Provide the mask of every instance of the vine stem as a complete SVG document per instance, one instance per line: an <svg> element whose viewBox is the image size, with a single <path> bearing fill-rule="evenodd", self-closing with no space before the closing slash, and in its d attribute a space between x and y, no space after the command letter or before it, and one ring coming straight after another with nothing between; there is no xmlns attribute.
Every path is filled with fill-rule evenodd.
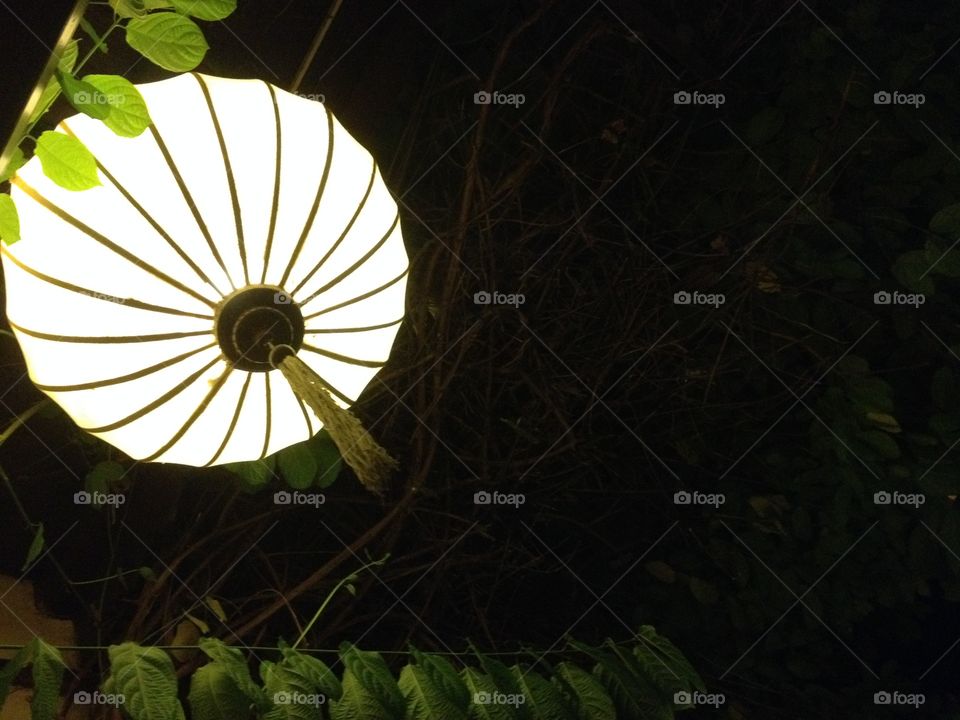
<svg viewBox="0 0 960 720"><path fill-rule="evenodd" d="M300 634L296 642L292 645L292 650L297 648L319 618L337 592L346 584L350 582L354 582L357 578L357 573L374 566L382 566L389 557L389 553L379 560L369 562L365 564L356 572L350 574L340 580L327 596L321 604L310 621Z"/></svg>
<svg viewBox="0 0 960 720"><path fill-rule="evenodd" d="M317 54L322 43L341 7L343 0L334 0L333 4L324 21L313 40L309 49L300 66L290 87L290 93L297 93L305 77Z"/></svg>
<svg viewBox="0 0 960 720"><path fill-rule="evenodd" d="M50 402L49 398L44 398L22 413L16 416L14 419L0 435L0 446L18 429L25 424L27 420L43 407Z"/></svg>

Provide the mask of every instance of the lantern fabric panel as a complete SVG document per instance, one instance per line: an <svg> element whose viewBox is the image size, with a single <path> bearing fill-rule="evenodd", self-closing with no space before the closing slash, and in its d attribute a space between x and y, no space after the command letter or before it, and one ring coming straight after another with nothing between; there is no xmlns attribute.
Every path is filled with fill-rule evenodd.
<svg viewBox="0 0 960 720"><path fill-rule="evenodd" d="M386 361L403 317L408 262L395 205L371 157L322 105L263 83L190 74L140 86L154 124L137 138L119 138L98 122L83 116L68 118L57 129L80 138L96 157L103 186L75 194L48 181L35 158L20 170L11 189L21 217L21 241L2 253L8 289L8 316L24 352L31 379L85 428L138 459L201 465L256 459L311 436L323 425L278 372L239 370L222 349L215 330L215 318L231 297L261 283L279 288L275 303L296 303L303 318L303 344L297 354L327 384L340 407L350 406Z"/></svg>

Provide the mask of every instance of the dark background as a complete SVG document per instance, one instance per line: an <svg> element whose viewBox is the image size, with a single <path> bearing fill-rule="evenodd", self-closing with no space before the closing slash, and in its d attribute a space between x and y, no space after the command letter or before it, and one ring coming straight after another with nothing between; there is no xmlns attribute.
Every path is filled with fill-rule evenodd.
<svg viewBox="0 0 960 720"><path fill-rule="evenodd" d="M142 465L80 434L58 410L38 415L4 444L2 463L30 517L45 522L48 541L69 534L30 575L48 612L76 619L81 640L170 642L170 623L208 591L228 610L226 626L207 613L216 635L257 645L295 636L336 582L365 558L393 554L376 577L362 576L356 597L340 593L309 637L313 648L361 638L362 647L462 652L468 639L489 651L559 650L565 633L586 642L627 639L645 622L673 640L727 704L714 715L733 718L894 717L872 703L876 690L923 692L928 700L917 716L958 717L960 524L956 506L960 331L957 298L960 174L957 124L960 11L953 3L815 2L353 2L346 0L299 91L324 94L335 115L378 159L397 197L412 265L407 317L390 362L361 398L356 411L402 464L385 504L364 492L346 470L328 490L323 512L276 509L269 498L282 481L254 492L228 471ZM261 79L288 88L328 8L327 2L243 2L225 23L202 23L211 46L200 72ZM19 114L20 79L38 74L47 53L1 6L3 115ZM127 503L115 517L71 504L87 472L104 459L130 467ZM13 340L4 336L0 410L10 419L39 400ZM32 535L6 496L0 505L0 571L17 577ZM168 77L115 38L90 68L143 82ZM69 589L62 578L96 578L145 565L161 575L167 563L186 584L125 579ZM526 495L522 508L474 506L473 493L485 489ZM472 99L482 87L526 95L522 106L479 106ZM874 492L892 490L926 495L921 508L876 506ZM676 506L675 491L724 494L720 508ZM875 91L924 93L922 107L875 105ZM521 307L475 305L479 290L524 293ZM880 290L924 293L921 307L875 305ZM674 304L675 291L724 294L719 308ZM680 90L724 94L721 107L676 105ZM100 28L109 23L110 9L97 6L88 17ZM49 117L71 113L61 102Z"/></svg>

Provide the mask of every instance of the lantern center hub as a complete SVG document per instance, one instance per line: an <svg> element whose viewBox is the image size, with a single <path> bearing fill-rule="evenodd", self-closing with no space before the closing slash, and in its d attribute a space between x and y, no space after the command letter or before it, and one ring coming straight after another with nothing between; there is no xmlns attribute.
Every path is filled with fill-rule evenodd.
<svg viewBox="0 0 960 720"><path fill-rule="evenodd" d="M266 372L274 369L270 354L273 346L286 345L297 351L302 346L305 326L302 314L299 307L282 288L270 285L252 285L240 289L227 296L217 308L215 318L215 333L222 353L237 369L255 372Z"/></svg>

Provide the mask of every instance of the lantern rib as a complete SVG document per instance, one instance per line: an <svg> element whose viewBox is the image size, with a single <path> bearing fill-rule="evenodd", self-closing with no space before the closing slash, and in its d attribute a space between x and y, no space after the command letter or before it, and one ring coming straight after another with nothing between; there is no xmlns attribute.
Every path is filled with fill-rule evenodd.
<svg viewBox="0 0 960 720"><path fill-rule="evenodd" d="M251 381L253 373L247 373L234 413L223 440L213 456L204 466L211 466L217 461L226 447L234 431L238 421L245 397Z"/></svg>
<svg viewBox="0 0 960 720"><path fill-rule="evenodd" d="M220 148L232 203L239 253L243 270L245 284L249 285L250 281L240 206L236 183L225 140L209 89L202 76L197 73L190 73L198 82L203 93L213 124Z"/></svg>
<svg viewBox="0 0 960 720"><path fill-rule="evenodd" d="M218 362L224 360L223 354L218 354L214 359L159 397L140 409L121 419L109 424L93 428L81 428L91 433L102 433L115 430L137 420L155 410L179 394L198 379Z"/></svg>
<svg viewBox="0 0 960 720"><path fill-rule="evenodd" d="M106 237L55 205L19 177L14 177L11 182L19 188L40 205L100 244L144 271L164 282L187 294L213 309L215 305L212 301L178 281L114 243Z"/></svg>
<svg viewBox="0 0 960 720"><path fill-rule="evenodd" d="M214 258L226 277L232 291L237 289L215 244L204 220L175 162L155 125L151 124L149 129L175 180L181 192L183 197L196 221L199 228Z"/></svg>
<svg viewBox="0 0 960 720"><path fill-rule="evenodd" d="M35 383L39 389L48 392L68 392L93 389L105 386L120 384L145 377L155 372L172 366L197 354L216 347L216 343L210 343L204 346L126 375L84 383L68 385L48 385Z"/></svg>
<svg viewBox="0 0 960 720"><path fill-rule="evenodd" d="M265 284L274 238L279 205L279 194L281 170L282 144L281 121L279 111L279 105L274 86L268 83L264 83L268 89L273 103L276 133L276 142L274 188L269 227L264 249L263 265L260 283Z"/></svg>
<svg viewBox="0 0 960 720"><path fill-rule="evenodd" d="M40 339L66 343L95 344L119 344L157 341L211 335L211 330L163 333L143 335L119 336L69 336L33 330L23 327L8 319L8 323L14 329L29 336Z"/></svg>
<svg viewBox="0 0 960 720"><path fill-rule="evenodd" d="M226 369L214 383L203 399L177 432L159 449L149 456L140 460L144 462L152 462L174 447L207 409L214 398L226 382L234 368L233 363L228 363Z"/></svg>
<svg viewBox="0 0 960 720"><path fill-rule="evenodd" d="M372 190L377 171L377 165L373 160L371 173L367 188L356 210L343 231L335 242L309 273L303 279L294 289L291 294L295 296L303 287L325 263L341 244L352 228L364 207Z"/></svg>
<svg viewBox="0 0 960 720"><path fill-rule="evenodd" d="M380 368L384 366L385 361L377 361L365 360L354 358L303 343L302 349L307 350L331 359L347 364L370 368Z"/></svg>
<svg viewBox="0 0 960 720"><path fill-rule="evenodd" d="M355 297L306 316L304 318L304 322L319 316L348 306L364 300L385 290L394 285L408 275L409 271L409 266L404 271L394 278L380 286L372 290ZM314 299L312 296L301 304L302 307Z"/></svg>
<svg viewBox="0 0 960 720"><path fill-rule="evenodd" d="M324 192L332 162L334 147L334 119L329 110L324 106L328 124L328 141L327 156L315 199L307 218L304 228L287 265L279 284L282 288L287 281L292 270L298 259L304 243L312 228Z"/></svg>
<svg viewBox="0 0 960 720"><path fill-rule="evenodd" d="M167 232L146 210L103 164L99 159L94 158L99 170L131 205L153 228L203 282L210 286L221 296L226 295L186 253ZM60 124L68 136L79 139L65 121Z"/></svg>
<svg viewBox="0 0 960 720"><path fill-rule="evenodd" d="M265 422L265 434L263 447L259 457L266 457L271 434L272 416L270 378L270 373L264 373L265 385L265 397L266 401Z"/></svg>
<svg viewBox="0 0 960 720"><path fill-rule="evenodd" d="M43 273L28 266L10 253L6 246L0 246L0 251L18 267L29 275L54 286L101 301L109 302L123 306L149 311L208 320L213 320L214 316L209 314L195 313L153 304L130 298L120 298L76 285Z"/></svg>
<svg viewBox="0 0 960 720"><path fill-rule="evenodd" d="M397 213L389 229L379 241L357 261L339 275L322 287L313 293L307 302L311 301L337 284L349 276L359 268L383 246L398 226L399 218L399 213Z"/></svg>
<svg viewBox="0 0 960 720"><path fill-rule="evenodd" d="M334 328L310 329L304 330L305 334L328 334L347 333L364 332L388 328L402 323L404 318L402 317L397 320L381 324L362 327Z"/></svg>

